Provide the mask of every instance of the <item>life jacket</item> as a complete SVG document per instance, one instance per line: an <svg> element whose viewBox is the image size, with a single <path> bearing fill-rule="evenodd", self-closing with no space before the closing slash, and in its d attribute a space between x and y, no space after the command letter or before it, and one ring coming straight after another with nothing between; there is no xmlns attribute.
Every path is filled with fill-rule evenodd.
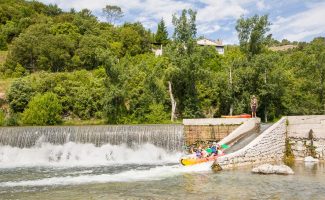
<svg viewBox="0 0 325 200"><path fill-rule="evenodd" d="M217 151L216 146L213 146L211 147L212 153L216 153Z"/></svg>
<svg viewBox="0 0 325 200"><path fill-rule="evenodd" d="M206 150L202 150L201 155L202 153L203 158L204 157L208 156L208 152Z"/></svg>

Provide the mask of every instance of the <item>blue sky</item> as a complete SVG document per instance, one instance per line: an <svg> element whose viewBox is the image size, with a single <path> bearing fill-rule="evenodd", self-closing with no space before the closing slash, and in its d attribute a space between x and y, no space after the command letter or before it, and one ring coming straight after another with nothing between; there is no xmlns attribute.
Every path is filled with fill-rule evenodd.
<svg viewBox="0 0 325 200"><path fill-rule="evenodd" d="M325 36L325 0L228 0L137 0L38 0L47 4L51 3L57 5L65 10L69 10L74 7L78 11L84 8L90 9L100 20L104 21L101 11L105 5L116 5L121 7L124 13L122 21L133 22L139 21L147 28L156 32L157 24L161 18L165 19L170 35L173 31L173 27L171 21L173 13L180 13L182 9L186 9L191 8L197 11L197 20L198 36L204 36L211 39L222 39L225 44L231 44L238 43L237 34L235 30L236 20L242 15L248 17L257 14L261 15L268 14L272 24L270 33L272 33L274 38L278 40L287 39L294 41L309 41L315 37L320 36Z"/></svg>

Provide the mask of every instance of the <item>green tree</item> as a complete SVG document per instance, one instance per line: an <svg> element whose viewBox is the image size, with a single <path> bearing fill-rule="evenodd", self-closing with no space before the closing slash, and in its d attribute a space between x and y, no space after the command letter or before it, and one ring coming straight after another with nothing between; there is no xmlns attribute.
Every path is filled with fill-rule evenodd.
<svg viewBox="0 0 325 200"><path fill-rule="evenodd" d="M173 36L174 42L170 46L166 48L166 55L172 64L168 70L166 78L170 84L170 88L171 104L174 105L173 98L177 102L176 105L178 106L177 110L178 114L184 117L198 117L202 115L201 109L199 107L197 89L196 85L200 75L199 67L203 62L202 51L199 51L195 41L196 31L196 12L192 10L183 10L181 16L177 17L175 14L173 17L173 24L175 28Z"/></svg>
<svg viewBox="0 0 325 200"><path fill-rule="evenodd" d="M114 24L116 20L118 20L122 18L123 16L123 12L121 8L117 6L111 5L106 5L106 6L102 11L109 23Z"/></svg>
<svg viewBox="0 0 325 200"><path fill-rule="evenodd" d="M57 97L54 93L49 92L42 95L43 94L37 94L29 103L27 108L22 114L22 121L24 124L37 125L55 125L61 123L62 119L61 115L62 107Z"/></svg>
<svg viewBox="0 0 325 200"><path fill-rule="evenodd" d="M13 112L23 112L28 103L34 94L34 91L32 87L31 86L30 82L27 81L23 79L19 79L15 81L14 81L11 86L9 90L7 95L10 108Z"/></svg>
<svg viewBox="0 0 325 200"><path fill-rule="evenodd" d="M319 104L318 108L319 112L319 114L324 114L325 112L325 38L321 37L317 38L315 38L308 46L305 50L305 54L307 54L308 58L307 57L308 61L309 61L305 67L305 71L307 78L308 76L308 81L312 91L317 95L317 99Z"/></svg>
<svg viewBox="0 0 325 200"><path fill-rule="evenodd" d="M248 58L250 58L255 55L261 53L266 42L268 41L266 36L265 35L270 29L269 27L271 24L268 19L268 15L259 16L257 15L252 16L254 17L247 18L241 17L241 18L237 20L236 29L237 31L240 44L241 50L247 54Z"/></svg>
<svg viewBox="0 0 325 200"><path fill-rule="evenodd" d="M178 18L174 13L173 17L172 22L175 28L173 36L174 41L184 46L182 47L188 51L186 52L192 53L193 48L195 41L194 42L196 35L197 31L196 24L196 12L192 10L191 9L187 10L184 9L181 14L182 15Z"/></svg>
<svg viewBox="0 0 325 200"><path fill-rule="evenodd" d="M168 42L168 35L167 26L166 28L165 23L163 19L161 19L161 20L158 24L157 33L156 31L155 40L156 42L164 45Z"/></svg>
<svg viewBox="0 0 325 200"><path fill-rule="evenodd" d="M5 113L1 108L0 110L0 126L3 126L5 123Z"/></svg>

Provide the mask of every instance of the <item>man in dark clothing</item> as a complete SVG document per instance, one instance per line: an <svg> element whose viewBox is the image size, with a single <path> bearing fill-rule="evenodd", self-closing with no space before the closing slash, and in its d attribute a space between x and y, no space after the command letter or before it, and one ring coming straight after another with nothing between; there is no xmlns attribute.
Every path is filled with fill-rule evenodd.
<svg viewBox="0 0 325 200"><path fill-rule="evenodd" d="M256 111L258 106L258 102L256 97L254 94L251 100L250 106L251 106L252 113L252 117L255 118L256 118Z"/></svg>

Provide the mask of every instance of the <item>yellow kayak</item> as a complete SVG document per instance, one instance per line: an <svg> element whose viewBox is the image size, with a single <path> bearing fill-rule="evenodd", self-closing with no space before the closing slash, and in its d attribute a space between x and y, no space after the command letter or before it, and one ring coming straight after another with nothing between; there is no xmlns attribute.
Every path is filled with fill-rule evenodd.
<svg viewBox="0 0 325 200"><path fill-rule="evenodd" d="M206 162L210 161L214 161L215 160L219 157L225 155L224 153L220 154L217 154L219 155L209 157L201 158L182 158L180 161L182 165L186 166L193 165Z"/></svg>

